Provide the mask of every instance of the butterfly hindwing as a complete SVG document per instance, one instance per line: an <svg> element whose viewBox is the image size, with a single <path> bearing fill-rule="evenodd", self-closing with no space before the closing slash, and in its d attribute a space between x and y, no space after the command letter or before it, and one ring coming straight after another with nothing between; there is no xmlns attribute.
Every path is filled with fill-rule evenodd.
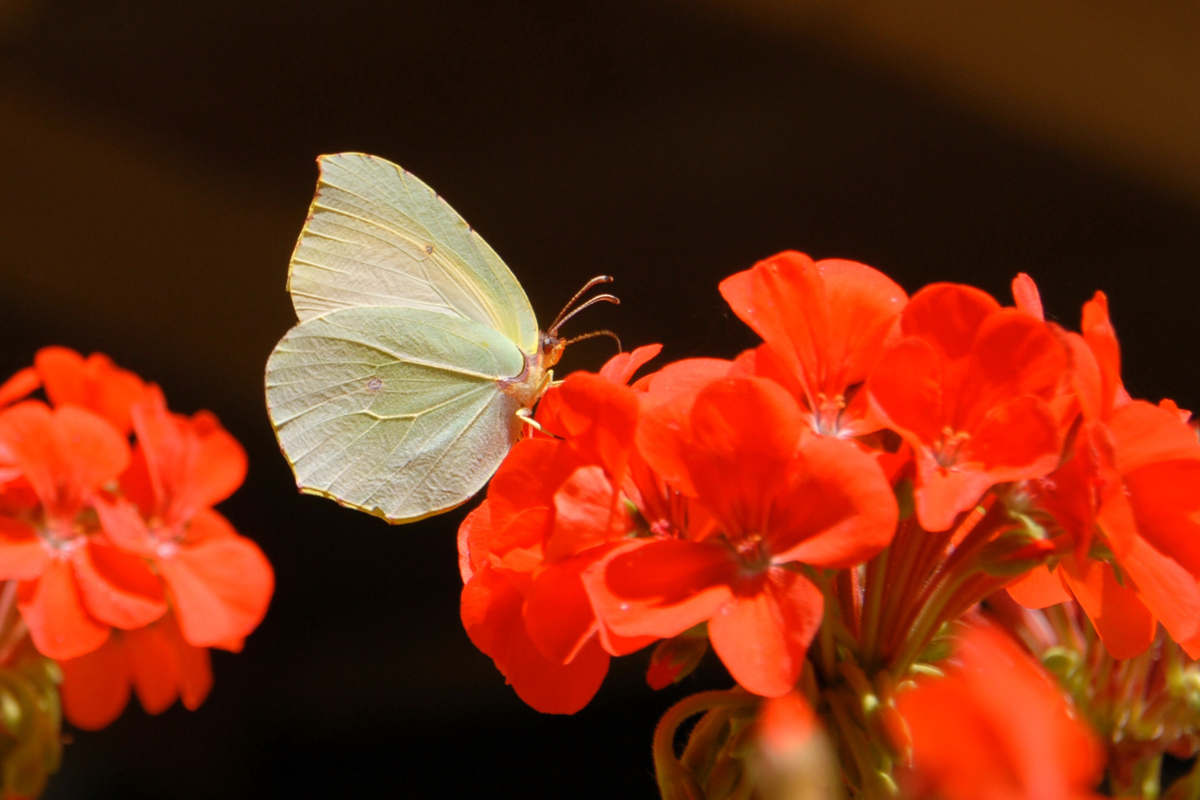
<svg viewBox="0 0 1200 800"><path fill-rule="evenodd" d="M515 344L491 327L444 313L409 308L365 307L336 310L301 322L280 341L268 361L266 380L267 404L279 441L302 489L397 522L413 521L451 508L467 500L485 484L519 434L519 402L504 392L496 381L518 375L525 367L524 357Z"/></svg>

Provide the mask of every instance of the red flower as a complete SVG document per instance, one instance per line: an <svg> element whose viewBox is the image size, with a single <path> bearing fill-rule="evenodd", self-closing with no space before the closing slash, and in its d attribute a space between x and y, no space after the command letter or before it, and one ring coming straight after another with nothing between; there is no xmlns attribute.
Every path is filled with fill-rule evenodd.
<svg viewBox="0 0 1200 800"><path fill-rule="evenodd" d="M463 573L462 620L474 644L491 657L522 699L541 712L574 714L592 698L607 671L610 654L619 655L641 647L647 640L627 640L611 635L599 623L579 574L611 549L612 543L625 537L630 523L617 491L627 470L638 413L638 393L622 384L658 348L644 348L627 357L614 359L600 375L574 374L544 397L538 412L538 421L563 439L534 438L521 441L512 450L492 480L486 502L468 516L460 530L460 565Z"/></svg>
<svg viewBox="0 0 1200 800"><path fill-rule="evenodd" d="M713 647L738 682L751 691L770 697L788 692L798 678L808 646L822 618L822 593L796 568L796 562L831 568L851 567L873 556L889 542L898 516L893 494L875 461L848 442L801 436L806 422L794 398L775 384L761 379L719 380L700 391L687 417L657 421L660 429L638 434L643 457L656 472L691 496L693 512L679 538L669 535L627 542L586 574L589 591L605 623L621 636L671 637L707 620Z"/></svg>
<svg viewBox="0 0 1200 800"><path fill-rule="evenodd" d="M1064 800L1094 796L1090 790L1100 778L1103 754L1093 733L1070 712L1056 683L1009 638L991 628L971 630L960 642L958 653L962 665L949 669L945 678L922 680L916 690L897 695L897 707L907 726L913 750L913 769L904 779L909 797L936 797L946 800Z"/></svg>
<svg viewBox="0 0 1200 800"><path fill-rule="evenodd" d="M157 579L141 559L118 551L97 534L94 516L88 516L102 486L115 479L128 463L129 451L125 439L104 419L78 407L66 406L53 411L38 401L24 401L0 414L0 444L10 455L41 504L24 510L23 519L0 517L0 579L20 579L18 606L39 651L53 658L73 658L99 647L109 635L109 627L136 628L155 620L167 609Z"/></svg>
<svg viewBox="0 0 1200 800"><path fill-rule="evenodd" d="M132 418L138 441L129 470L121 478L121 488L128 501L103 501L96 506L104 529L118 547L151 561L169 590L175 615L186 640L194 646L240 649L242 640L261 622L274 588L273 568L253 541L238 535L226 519L210 507L230 495L243 481L247 467L244 451L211 414L203 411L190 418L169 413L158 387L149 388L146 399L133 406Z"/></svg>
<svg viewBox="0 0 1200 800"><path fill-rule="evenodd" d="M187 644L172 614L168 613L149 626L129 631L117 631L99 648L80 657L59 662L64 678L61 689L64 716L75 726L87 730L99 730L115 720L126 706L132 686L147 714L157 714L167 709L180 697L188 710L195 710L205 699L212 685L212 674L208 650Z"/></svg>
<svg viewBox="0 0 1200 800"><path fill-rule="evenodd" d="M737 315L766 341L755 353L755 371L788 387L801 403L807 425L816 432L830 435L857 436L883 428L860 389L884 352L885 341L908 300L903 290L880 272L858 262L830 259L815 262L803 253L788 251L758 263L753 269L733 275L720 283L720 291Z"/></svg>
<svg viewBox="0 0 1200 800"><path fill-rule="evenodd" d="M1042 477L1057 465L1061 448L1059 430L1048 402L1054 397L1068 362L1063 347L1045 324L1016 309L1003 309L988 295L971 287L936 283L915 294L901 316L902 339L886 352L868 383L872 399L896 431L912 446L916 462L915 495L917 515L925 530L942 531L950 527L958 514L974 507L985 492L996 483Z"/></svg>
<svg viewBox="0 0 1200 800"><path fill-rule="evenodd" d="M1082 334L1064 333L1074 363L1072 386L1075 414L1066 416L1064 423L1075 430L1065 463L1047 478L1027 486L1031 506L1048 511L1075 542L1074 552L1063 559L1052 574L1042 567L1009 590L1026 607L1044 607L1075 597L1088 615L1112 656L1127 659L1150 647L1158 620L1193 657L1200 656L1200 499L1200 445L1172 402L1159 407L1129 399L1120 381L1120 352L1102 292L1084 306Z"/></svg>

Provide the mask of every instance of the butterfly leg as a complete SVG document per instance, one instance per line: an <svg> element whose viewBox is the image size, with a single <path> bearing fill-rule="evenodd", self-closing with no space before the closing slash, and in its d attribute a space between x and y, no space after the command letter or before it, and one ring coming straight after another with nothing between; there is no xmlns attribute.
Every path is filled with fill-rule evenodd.
<svg viewBox="0 0 1200 800"><path fill-rule="evenodd" d="M543 433L547 433L543 427L533 418L531 408L523 407L516 412L517 417L524 423L530 426L539 432Z"/></svg>

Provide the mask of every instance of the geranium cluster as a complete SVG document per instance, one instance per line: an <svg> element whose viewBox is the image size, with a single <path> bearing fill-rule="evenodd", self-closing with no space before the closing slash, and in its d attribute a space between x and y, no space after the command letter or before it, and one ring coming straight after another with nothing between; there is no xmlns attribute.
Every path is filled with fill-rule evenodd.
<svg viewBox="0 0 1200 800"><path fill-rule="evenodd" d="M686 359L630 381L660 349L652 345L615 357L597 374L575 373L548 391L536 411L537 428L516 445L461 528L462 618L468 634L529 705L549 713L573 713L587 704L601 685L611 659L656 643L647 679L656 689L684 677L710 646L739 687L731 693L704 693L676 714L654 756L664 797L732 797L767 782L783 719L800 732L814 726L795 704L814 710L837 755L841 779L856 796L892 796L899 778L912 794L983 797L966 769L1002 776L1011 790L986 796L1076 796L1089 790L1103 757L1036 666L987 616L986 598L1006 588L1024 607L1071 607L1114 660L1139 656L1166 633L1188 659L1200 654L1200 443L1178 406L1131 399L1121 383L1119 347L1102 292L1085 305L1078 334L1045 320L1033 280L1018 275L1010 308L973 286L942 283L908 295L883 273L858 263L786 252L724 280L719 289L735 312L764 342L733 360ZM931 730L922 709L953 703L968 729L999 725L996 738L961 736L960 748L981 747L979 759L938 757L953 720ZM1014 715L984 701L987 664L1005 664L1003 684L1041 710ZM669 736L684 717L704 712L682 761L676 759ZM995 738L1043 745L984 753ZM761 759L747 759L738 738L757 737ZM1129 763L1110 764L1111 775L1135 774ZM920 676L950 672L935 689Z"/></svg>
<svg viewBox="0 0 1200 800"><path fill-rule="evenodd" d="M272 568L260 549L212 508L240 487L246 472L246 453L210 412L189 416L169 412L162 391L96 353L86 358L67 348L52 347L39 350L33 363L0 386L0 581L7 581L0 592L0 665L7 665L26 641L62 668L61 696L66 717L80 728L99 729L120 715L134 689L147 712L160 713L178 698L192 710L204 700L212 684L209 647L237 651L264 616L275 583ZM45 400L30 398L40 388Z"/></svg>

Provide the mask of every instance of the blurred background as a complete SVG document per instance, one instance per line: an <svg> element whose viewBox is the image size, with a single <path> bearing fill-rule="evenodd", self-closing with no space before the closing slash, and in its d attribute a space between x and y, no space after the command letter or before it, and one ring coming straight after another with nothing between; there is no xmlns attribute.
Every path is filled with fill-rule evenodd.
<svg viewBox="0 0 1200 800"><path fill-rule="evenodd" d="M1109 293L1132 394L1200 407L1194 343L1200 338L1200 6L1185 0L1017 0L965 3L948 0L572 0L205 0L0 0L0 370L9 375L48 343L101 352L161 385L175 410L213 409L251 454L249 481L221 510L265 549L277 569L278 590L267 618L241 655L215 654L216 687L195 714L176 707L154 719L135 707L101 733L75 732L47 798L344 797L370 793L598 798L655 798L649 741L656 718L682 694L729 683L715 664L659 694L644 686L645 652L617 661L594 703L572 718L542 716L524 707L460 627L455 533L462 511L399 529L296 491L263 410L262 370L270 349L295 320L284 287L289 256L315 187L318 153L365 150L400 163L445 196L510 264L545 321L593 274L612 273L623 305L588 311L568 332L611 326L629 347L661 341L665 358L735 354L755 340L723 306L716 282L784 248L859 260L885 271L911 292L933 280L970 281L1009 301L1007 285L1018 270L1035 276L1051 317L1076 326L1080 304L1099 288ZM613 350L603 338L571 348L562 367L594 370Z"/></svg>

